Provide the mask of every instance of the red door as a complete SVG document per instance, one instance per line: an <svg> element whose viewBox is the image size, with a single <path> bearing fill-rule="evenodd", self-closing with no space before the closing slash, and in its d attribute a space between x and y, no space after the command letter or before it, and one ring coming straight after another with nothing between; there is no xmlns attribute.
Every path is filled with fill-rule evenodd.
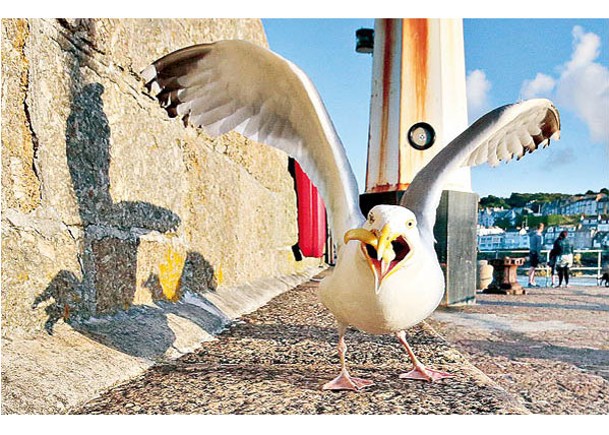
<svg viewBox="0 0 609 435"><path fill-rule="evenodd" d="M326 215L324 203L316 188L302 169L298 163L294 160L298 213L299 241L299 247L303 256L319 258L323 256L326 239Z"/></svg>

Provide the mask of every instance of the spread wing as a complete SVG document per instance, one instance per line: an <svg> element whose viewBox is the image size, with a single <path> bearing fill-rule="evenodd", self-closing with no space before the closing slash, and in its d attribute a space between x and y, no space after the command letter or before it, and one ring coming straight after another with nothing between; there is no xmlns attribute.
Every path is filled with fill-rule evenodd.
<svg viewBox="0 0 609 435"><path fill-rule="evenodd" d="M500 161L509 161L515 156L518 160L528 153L532 153L541 146L545 147L550 144L550 139L558 139L560 131L560 120L558 111L548 99L534 99L500 107L481 117L437 154L417 175L402 198L401 205L410 209L416 214L422 234L433 240L433 228L436 216L436 210L439 203L443 186L452 170L462 166L474 166L487 162L492 166L498 165Z"/></svg>
<svg viewBox="0 0 609 435"><path fill-rule="evenodd" d="M269 50L245 41L229 40L183 48L158 60L141 72L148 87L171 117L179 116L192 125L204 128L209 135L216 136L234 130L253 140L281 149L297 160L320 192L325 202L332 230L339 244L346 230L359 226L364 219L359 209L357 184L342 144L317 91L307 75L295 65Z"/></svg>

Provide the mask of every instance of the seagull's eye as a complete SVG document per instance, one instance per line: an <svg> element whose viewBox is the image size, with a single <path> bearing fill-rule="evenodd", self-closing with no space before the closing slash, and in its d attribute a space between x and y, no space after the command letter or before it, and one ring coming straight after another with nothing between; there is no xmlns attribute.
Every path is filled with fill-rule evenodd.
<svg viewBox="0 0 609 435"><path fill-rule="evenodd" d="M416 224L414 219L411 219L406 222L406 226L409 228L413 228L415 225Z"/></svg>
<svg viewBox="0 0 609 435"><path fill-rule="evenodd" d="M368 215L368 220L371 224L374 223L375 219L375 217L373 213L371 211Z"/></svg>

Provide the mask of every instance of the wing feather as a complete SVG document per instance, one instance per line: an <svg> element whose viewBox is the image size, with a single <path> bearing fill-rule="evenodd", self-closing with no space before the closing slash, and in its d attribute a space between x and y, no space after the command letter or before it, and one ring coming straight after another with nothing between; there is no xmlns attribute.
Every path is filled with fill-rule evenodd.
<svg viewBox="0 0 609 435"><path fill-rule="evenodd" d="M479 148L475 154L476 158L475 159L470 165L470 166L479 165L487 161L488 159L488 143L486 140Z"/></svg>
<svg viewBox="0 0 609 435"><path fill-rule="evenodd" d="M461 166L473 166L487 162L494 167L501 161L509 161L515 156L519 159L529 152L533 152L540 146L548 146L551 139L558 139L560 131L560 119L558 111L548 99L534 99L498 108L481 117L437 154L417 175L402 198L401 204L414 212L417 216L422 235L433 240L433 228L435 221L436 209L439 203L442 189L450 173Z"/></svg>
<svg viewBox="0 0 609 435"><path fill-rule="evenodd" d="M509 160L515 156L523 156L523 145L520 140L520 136L517 131L510 134L506 137L507 146L509 154Z"/></svg>
<svg viewBox="0 0 609 435"><path fill-rule="evenodd" d="M208 134L215 136L234 130L253 140L259 141L282 150L297 160L319 190L325 202L332 230L340 245L344 232L361 224L364 219L360 211L357 184L343 147L319 95L308 77L295 65L272 52L249 42L233 40L188 47L169 54L150 65L141 74L150 90L170 116L180 116L184 122L205 129Z"/></svg>

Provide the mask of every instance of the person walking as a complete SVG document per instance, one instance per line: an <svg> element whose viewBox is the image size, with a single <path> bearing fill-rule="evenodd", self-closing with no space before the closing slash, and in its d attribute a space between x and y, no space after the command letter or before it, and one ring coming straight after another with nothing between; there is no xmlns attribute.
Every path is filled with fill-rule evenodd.
<svg viewBox="0 0 609 435"><path fill-rule="evenodd" d="M558 287L563 286L563 279L565 283L564 287L569 287L569 276L570 270L569 270L573 263L573 246L571 242L568 238L568 232L563 230L560 233L554 244L557 253L556 264L556 268L559 280Z"/></svg>
<svg viewBox="0 0 609 435"><path fill-rule="evenodd" d="M551 280L551 287L556 287L556 282L555 278L556 274L556 263L558 252L558 248L555 242L554 245L552 249L550 250L549 255L548 263L547 264L550 269L550 272L549 272Z"/></svg>
<svg viewBox="0 0 609 435"><path fill-rule="evenodd" d="M540 262L542 245L543 245L543 238L542 234L544 227L544 223L539 223L537 226L536 231L534 231L529 234L530 248L529 259L530 257L530 267L528 275L528 287L530 288L535 287L539 288L540 286L536 284L535 279L535 275L536 269Z"/></svg>

